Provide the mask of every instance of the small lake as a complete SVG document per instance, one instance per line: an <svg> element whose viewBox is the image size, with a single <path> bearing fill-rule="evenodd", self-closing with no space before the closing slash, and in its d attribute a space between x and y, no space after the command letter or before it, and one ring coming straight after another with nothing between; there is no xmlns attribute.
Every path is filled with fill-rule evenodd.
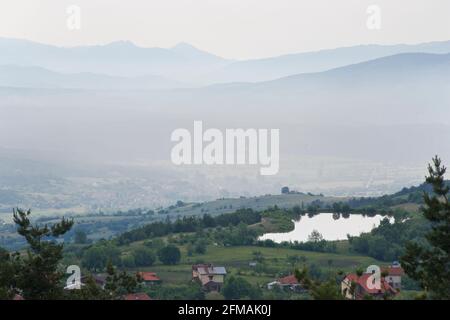
<svg viewBox="0 0 450 320"><path fill-rule="evenodd" d="M350 214L346 219L342 215L337 219L337 215L330 213L321 213L312 217L302 216L298 221L294 221L296 227L292 231L284 233L267 233L260 237L259 240L264 240L269 239L279 243L285 241L292 242L296 241L300 242L304 242L308 241L308 236L315 230L321 233L325 240L346 240L349 233L352 236L357 236L364 232L368 232L380 224L380 221L384 219L384 216L378 215L372 217L364 216L360 214Z"/></svg>

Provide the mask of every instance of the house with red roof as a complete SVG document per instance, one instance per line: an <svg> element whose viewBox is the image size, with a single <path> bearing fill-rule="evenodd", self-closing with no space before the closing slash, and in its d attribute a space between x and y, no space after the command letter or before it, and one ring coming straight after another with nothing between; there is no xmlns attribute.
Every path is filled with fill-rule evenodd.
<svg viewBox="0 0 450 320"><path fill-rule="evenodd" d="M385 268L381 268L382 274L383 276L384 274L384 279L388 282L390 286L397 290L401 290L401 280L405 273L403 269L399 263L398 262L394 262L393 264Z"/></svg>
<svg viewBox="0 0 450 320"><path fill-rule="evenodd" d="M376 283L375 277L371 277L373 273L365 273L360 276L353 274L349 274L341 281L341 291L344 296L349 299L362 299L365 295L369 295L375 298L383 298L386 296L395 295L399 293L401 289L401 280L405 273L399 262L395 261L389 266L380 268L381 274L381 278L379 283Z"/></svg>
<svg viewBox="0 0 450 320"><path fill-rule="evenodd" d="M383 299L387 297L396 295L399 292L394 288L393 288L382 276L378 284L374 277L372 273L365 273L360 276L356 274L352 273L345 276L341 283L341 291L343 296L348 299L354 299L359 300L363 299L367 296L377 299Z"/></svg>
<svg viewBox="0 0 450 320"><path fill-rule="evenodd" d="M289 275L284 277L279 278L276 280L267 284L267 288L270 290L274 288L276 286L283 288L287 288L292 290L297 291L301 290L301 284L299 283L297 278L292 274Z"/></svg>
<svg viewBox="0 0 450 320"><path fill-rule="evenodd" d="M157 276L155 272L138 272L138 274L141 278L144 284L149 285L157 284L161 283L161 279Z"/></svg>

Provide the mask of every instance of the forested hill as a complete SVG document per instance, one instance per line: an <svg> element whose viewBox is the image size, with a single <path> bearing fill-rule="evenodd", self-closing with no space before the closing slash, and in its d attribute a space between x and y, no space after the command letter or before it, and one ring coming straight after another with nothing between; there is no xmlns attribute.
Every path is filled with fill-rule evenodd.
<svg viewBox="0 0 450 320"><path fill-rule="evenodd" d="M423 196L424 192L429 193L433 193L432 186L426 183L422 183L421 185L417 186L406 187L399 191L393 194L380 196L381 197L374 197L354 198L349 200L349 205L353 208L368 207L366 206L383 207L408 206L408 208L413 208L418 209L423 203ZM450 186L450 180L447 180L445 185Z"/></svg>
<svg viewBox="0 0 450 320"><path fill-rule="evenodd" d="M406 187L399 191L393 194L384 195L379 197L339 197L319 195L315 195L310 193L292 192L287 194L273 195L267 195L251 197L229 198L224 198L202 203L184 203L180 201L177 204L161 210L160 212L165 214L177 216L185 216L209 214L216 215L234 212L239 209L251 209L259 211L265 210L274 206L286 209L290 209L296 206L300 206L306 208L312 204L320 204L323 206L331 205L339 202L344 203L348 202L349 206L355 209L363 207L372 206L379 208L382 207L388 208L394 206L407 204L420 206L423 202L423 192L432 193L432 187L426 183L416 186ZM450 186L450 180L445 183Z"/></svg>

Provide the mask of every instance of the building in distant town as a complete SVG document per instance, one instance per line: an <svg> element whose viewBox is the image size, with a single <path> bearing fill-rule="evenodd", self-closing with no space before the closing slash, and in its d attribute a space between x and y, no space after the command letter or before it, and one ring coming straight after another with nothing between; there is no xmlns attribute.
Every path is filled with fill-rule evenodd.
<svg viewBox="0 0 450 320"><path fill-rule="evenodd" d="M152 285L161 283L161 279L153 272L138 272L139 276L141 277L144 284L147 285Z"/></svg>
<svg viewBox="0 0 450 320"><path fill-rule="evenodd" d="M192 266L192 277L193 281L199 281L205 291L220 291L222 287L227 273L225 267L218 267L211 264L198 264Z"/></svg>

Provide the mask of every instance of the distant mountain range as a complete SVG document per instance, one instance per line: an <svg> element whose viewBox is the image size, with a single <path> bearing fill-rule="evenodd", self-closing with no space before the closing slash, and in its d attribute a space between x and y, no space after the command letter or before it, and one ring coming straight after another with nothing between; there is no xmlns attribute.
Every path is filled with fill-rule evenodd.
<svg viewBox="0 0 450 320"><path fill-rule="evenodd" d="M39 67L35 67L11 65L0 66L0 87L42 88L71 89L106 90L156 90L180 87L187 87L188 85L159 76L150 75L130 77L114 76L85 72L77 73L60 73Z"/></svg>
<svg viewBox="0 0 450 320"><path fill-rule="evenodd" d="M254 82L265 81L301 73L308 73L319 72L339 67L371 60L392 55L403 53L430 53L439 54L450 53L450 41L443 42L433 42L414 45L364 45L347 47L311 52L292 54L263 59L240 61L229 64L219 70L208 75L205 79L211 82Z"/></svg>
<svg viewBox="0 0 450 320"><path fill-rule="evenodd" d="M161 76L141 76L127 77L100 75L86 72L67 74L60 73L37 67L0 66L0 87L9 88L76 89L127 91L140 90L144 92L140 97L146 105L161 106L180 116L184 114L195 115L200 118L208 118L211 113L215 116L221 115L223 121L229 117L235 118L236 114L226 107L233 106L234 110L239 110L241 119L253 119L257 110L258 118L272 121L292 122L295 117L304 122L324 125L332 123L347 124L357 123L400 124L428 123L435 121L450 123L450 54L402 53L344 66L321 72L297 74L273 80L254 83L248 82L237 82L192 88L187 84L168 79ZM159 89L172 89L182 88L168 92L157 93ZM177 50L191 50L182 44ZM431 112L438 118L433 119L426 116ZM0 90L4 95L13 92Z"/></svg>
<svg viewBox="0 0 450 320"><path fill-rule="evenodd" d="M69 47L59 47L37 43L25 40L0 38L0 65L36 66L48 69L55 72L70 73L88 72L116 76L125 76L130 77L156 75L175 79L184 78L186 74L197 74L201 72L207 72L232 62L197 49L187 44L182 43L172 48L147 48L139 47L128 41L119 41L104 45Z"/></svg>
<svg viewBox="0 0 450 320"><path fill-rule="evenodd" d="M274 80L254 83L237 83L219 84L179 93L179 101L185 101L187 97L194 101L199 99L196 108L199 115L207 114L218 101L224 106L232 106L239 111L240 118L254 117L256 110L260 119L267 118L271 121L296 122L324 124L352 124L376 123L381 124L420 123L437 121L449 123L446 119L450 119L450 54L405 53L376 59L320 72L299 74ZM431 113L439 118L426 117ZM194 112L195 108L189 108L190 112ZM226 108L223 117L227 117ZM181 105L179 113L184 109Z"/></svg>
<svg viewBox="0 0 450 320"><path fill-rule="evenodd" d="M422 81L424 82L441 80L444 84L450 82L450 54L408 53L403 53L345 66L317 73L306 73L289 76L274 80L259 83L254 85L256 87L261 87L265 89L269 86L272 87L276 86L286 88L294 86L297 88L311 87L311 85L331 85L338 88L347 85L358 86L377 83L392 83L396 82L400 84L403 82Z"/></svg>
<svg viewBox="0 0 450 320"><path fill-rule="evenodd" d="M198 49L186 43L181 43L171 48L144 48L127 41L119 41L104 45L69 47L60 47L42 44L26 40L0 38L0 65L40 67L54 72L68 74L77 74L77 81L71 80L67 83L80 81L80 74L87 73L91 74L87 81L93 78L92 74L96 74L107 83L113 82L117 84L123 83L126 89L134 80L114 79L106 80L105 75L132 78L144 76L149 78L145 80L149 82L161 80L164 84L160 87L179 87L181 81L185 86L196 85L205 85L217 83L242 82L257 82L266 81L302 73L313 73L402 53L426 53L439 54L450 53L450 41L425 43L414 45L365 45L285 55L269 58L238 61L225 59ZM142 85L143 89L156 87L152 85ZM153 78L156 76L164 78Z"/></svg>
<svg viewBox="0 0 450 320"><path fill-rule="evenodd" d="M264 82L219 84L198 88L186 88L170 90L113 91L100 94L66 89L71 86L96 88L108 85L107 81L98 79L108 79L110 86L145 86L134 78L109 77L101 78L88 74L60 75L37 68L34 84L41 78L41 86L47 85L47 89L0 88L2 104L0 122L0 145L25 148L29 145L41 149L67 149L91 156L110 158L122 156L126 158L164 157L169 154L171 145L166 141L174 128L190 128L193 120L202 120L206 126L216 128L279 128L282 133L281 150L293 156L336 156L357 158L424 162L434 153L449 158L450 126L450 54L404 53L315 73L300 74ZM28 130L20 131L16 130L17 123L27 124ZM17 75L22 82L33 76ZM14 78L0 78L4 82ZM27 66L25 70L35 70Z"/></svg>

